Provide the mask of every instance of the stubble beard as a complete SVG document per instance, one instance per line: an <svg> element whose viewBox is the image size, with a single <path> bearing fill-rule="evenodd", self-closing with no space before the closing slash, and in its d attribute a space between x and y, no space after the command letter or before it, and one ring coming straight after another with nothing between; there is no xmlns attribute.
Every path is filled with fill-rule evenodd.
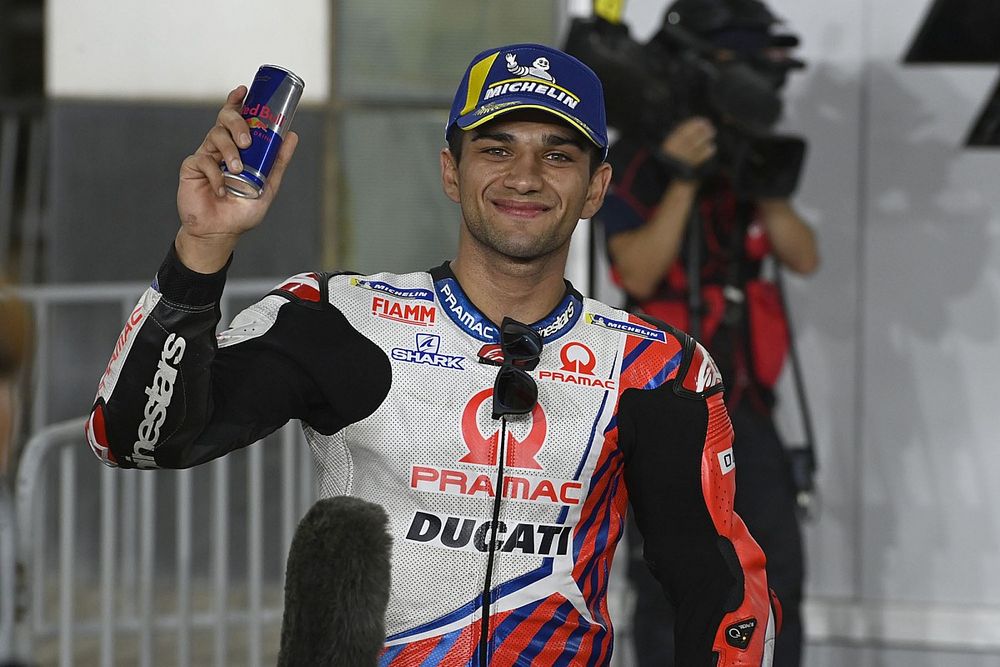
<svg viewBox="0 0 1000 667"><path fill-rule="evenodd" d="M514 236L503 232L489 222L478 208L471 207L463 207L463 218L466 229L479 245L510 260L520 263L526 263L546 257L558 251L568 242L572 232L567 235L562 233L562 225L550 227L538 236L531 238L521 235Z"/></svg>

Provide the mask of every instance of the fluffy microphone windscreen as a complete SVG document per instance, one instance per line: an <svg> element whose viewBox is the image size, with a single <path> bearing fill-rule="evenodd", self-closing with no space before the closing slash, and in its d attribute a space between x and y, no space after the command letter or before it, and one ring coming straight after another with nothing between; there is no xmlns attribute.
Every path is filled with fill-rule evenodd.
<svg viewBox="0 0 1000 667"><path fill-rule="evenodd" d="M301 520L294 535L286 565L285 599L278 667L322 666L375 667L385 639L385 613L389 595L391 538L387 531L388 517L381 506L348 495L319 500Z"/></svg>

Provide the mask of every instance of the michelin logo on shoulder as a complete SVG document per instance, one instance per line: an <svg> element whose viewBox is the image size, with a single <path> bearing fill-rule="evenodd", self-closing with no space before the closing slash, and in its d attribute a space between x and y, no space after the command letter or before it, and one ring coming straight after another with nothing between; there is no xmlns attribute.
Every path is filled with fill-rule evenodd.
<svg viewBox="0 0 1000 667"><path fill-rule="evenodd" d="M374 281L357 278L352 278L350 284L355 287L359 287L383 293L397 298L408 299L416 299L429 301L433 301L433 294L430 290L421 288L400 288L381 281Z"/></svg>
<svg viewBox="0 0 1000 667"><path fill-rule="evenodd" d="M666 342L666 336L663 331L634 324L630 322L610 319L601 315L591 313L587 313L585 317L587 323L618 331L627 334L641 337L662 342Z"/></svg>
<svg viewBox="0 0 1000 667"><path fill-rule="evenodd" d="M439 354L441 336L433 334L416 334L415 349L395 348L391 349L391 355L394 360L459 370L465 370L463 365L464 357Z"/></svg>

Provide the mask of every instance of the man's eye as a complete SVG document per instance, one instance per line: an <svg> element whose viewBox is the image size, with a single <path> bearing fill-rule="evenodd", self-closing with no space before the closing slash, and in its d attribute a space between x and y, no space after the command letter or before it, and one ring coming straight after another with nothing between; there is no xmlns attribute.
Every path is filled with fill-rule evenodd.
<svg viewBox="0 0 1000 667"><path fill-rule="evenodd" d="M496 156L503 156L507 154L507 150L503 147L499 146L493 146L491 147L487 147L483 149L483 152L489 155Z"/></svg>
<svg viewBox="0 0 1000 667"><path fill-rule="evenodd" d="M558 152L550 153L547 156L549 160L559 162L571 162L572 158L568 155L564 153Z"/></svg>

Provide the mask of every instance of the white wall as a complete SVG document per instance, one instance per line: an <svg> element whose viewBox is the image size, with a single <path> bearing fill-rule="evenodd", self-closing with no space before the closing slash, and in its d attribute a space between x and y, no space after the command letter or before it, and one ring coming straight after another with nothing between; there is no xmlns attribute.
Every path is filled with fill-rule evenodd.
<svg viewBox="0 0 1000 667"><path fill-rule="evenodd" d="M250 83L259 64L276 64L288 68L305 80L304 101L325 100L329 87L329 3L322 0L298 0L288 5L260 0L176 0L150 3L131 0L49 0L46 4L46 92L51 97L122 99L221 100L234 85Z"/></svg>

